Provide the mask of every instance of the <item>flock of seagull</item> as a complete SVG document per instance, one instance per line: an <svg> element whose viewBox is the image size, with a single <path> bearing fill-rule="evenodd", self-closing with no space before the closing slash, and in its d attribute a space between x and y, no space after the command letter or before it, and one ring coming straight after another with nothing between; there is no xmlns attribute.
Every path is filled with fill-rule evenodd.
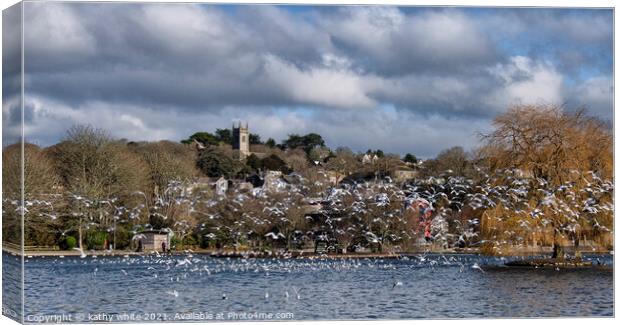
<svg viewBox="0 0 620 325"><path fill-rule="evenodd" d="M45 221L61 229L55 230L60 237L77 230L77 218L82 221L83 230L94 229L114 232L116 225L124 223L132 225L133 242L143 237L140 231L154 227L145 221L145 215L160 216L163 221L173 220L171 230L179 239L191 234L198 234L204 240L237 247L240 243L251 240L289 246L290 242L310 242L323 239L328 242L356 243L354 248L366 248L379 244L398 250L403 245L419 240L421 236L416 230L423 214L431 213L430 230L432 241L446 247L472 245L490 242L497 246L501 244L523 245L528 234L552 230L563 235L576 232L580 229L590 229L599 233L612 233L609 217L613 215L613 181L601 179L595 172L581 173L573 170L571 180L558 185L540 178L522 177L519 170L504 170L490 174L478 169L479 175L474 179L451 175L451 170L438 177L421 178L404 184L393 182L389 177L376 181L327 186L325 180L310 181L294 173L292 182L280 184L275 191L260 187L247 191L235 189L224 195L215 195L211 192L197 190L185 183L174 180L161 194L149 200L143 192L133 193L144 198L144 202L130 207L120 204L118 198L90 199L78 194L70 194L68 198L74 208L69 212L64 212L64 219L73 218L70 228L65 229L57 225L62 212L54 209L53 200L27 199L22 206L18 200L4 199L4 203L14 205L17 212L23 212L27 223ZM495 210L489 219L501 223L511 220L516 226L507 229L491 226L492 237L483 239L480 235L481 221L478 217L460 218L466 208L471 216L480 216L476 211ZM320 208L313 216L302 213L305 205L318 203ZM415 211L411 203L417 200L425 200L428 211ZM185 211L183 215L192 217L179 218L179 211ZM82 256L87 254L80 250Z"/></svg>
<svg viewBox="0 0 620 325"><path fill-rule="evenodd" d="M433 271L438 267L449 267L462 274L468 267L475 272L486 273L479 264L479 257L463 255L421 254L400 257L396 259L350 258L334 259L305 258L301 259L261 258L217 258L195 253L189 249L178 255L160 254L156 252L144 255L106 256L95 255L76 257L47 257L53 266L54 272L65 274L64 268L82 267L94 281L102 274L108 277L124 277L128 280L133 279L158 284L164 293L172 298L178 298L184 296L184 280L190 283L204 283L204 278L215 277L211 283L220 291L221 300L228 300L234 292L225 290L225 281L232 281L230 275L242 273L265 279L295 279L298 273L314 273L319 278L325 278L324 271L332 274L358 272L366 274L370 271L385 272L395 270L402 271L395 273L384 287L387 290L397 290L413 281L401 275L407 270L426 269ZM292 300L303 300L304 283L293 284L289 282L289 286L276 288L266 288L262 299L267 300L277 299ZM505 258L488 258L485 263L500 264ZM31 262L29 257L26 262Z"/></svg>

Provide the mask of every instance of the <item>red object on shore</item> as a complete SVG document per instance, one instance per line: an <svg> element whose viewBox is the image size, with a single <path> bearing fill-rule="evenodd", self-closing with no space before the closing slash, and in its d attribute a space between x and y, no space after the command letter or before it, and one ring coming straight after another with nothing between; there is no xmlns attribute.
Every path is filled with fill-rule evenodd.
<svg viewBox="0 0 620 325"><path fill-rule="evenodd" d="M412 208L419 213L419 224L414 233L418 233L421 229L424 229L424 236L426 240L430 240L432 238L431 233L431 227L432 215L434 210L430 202L422 198L418 198L413 201L411 205Z"/></svg>

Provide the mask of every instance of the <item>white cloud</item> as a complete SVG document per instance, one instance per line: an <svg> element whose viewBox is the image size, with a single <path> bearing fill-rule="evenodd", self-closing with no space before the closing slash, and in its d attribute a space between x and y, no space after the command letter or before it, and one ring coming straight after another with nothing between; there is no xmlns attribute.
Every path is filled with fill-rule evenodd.
<svg viewBox="0 0 620 325"><path fill-rule="evenodd" d="M24 19L24 44L26 44L25 55L30 58L37 58L54 57L61 60L63 56L69 54L79 57L95 55L97 49L95 39L84 26L83 21L71 6L55 3L30 2L26 4ZM69 57L64 60L72 60Z"/></svg>
<svg viewBox="0 0 620 325"><path fill-rule="evenodd" d="M275 57L270 56L266 58L265 77L267 82L288 95L294 100L309 105L340 107L346 108L355 107L360 107L365 108L375 106L376 102L367 96L363 87L363 78L349 71L343 70L334 70L326 68L313 68L302 70Z"/></svg>
<svg viewBox="0 0 620 325"><path fill-rule="evenodd" d="M614 105L613 100L614 89L613 80L611 77L594 77L586 80L573 89L565 89L566 95L570 100L574 106L583 106L587 108L590 113L611 120L613 116L613 109Z"/></svg>
<svg viewBox="0 0 620 325"><path fill-rule="evenodd" d="M545 62L535 61L527 57L519 56L511 57L508 64L499 64L490 70L491 74L497 77L501 84L491 93L487 97L487 101L493 106L500 109L508 107L515 104L530 104L545 103L562 104L562 98L563 76L556 70L552 64Z"/></svg>
<svg viewBox="0 0 620 325"><path fill-rule="evenodd" d="M151 141L175 138L179 125L165 125L170 119L170 115L164 112L155 112L138 106L126 105L112 105L102 102L92 102L76 107L72 107L52 99L41 97L29 96L25 104L25 108L29 116L24 126L26 141L44 145L49 145L61 140L69 128L77 124L89 125L109 131L114 137L135 140L146 140ZM149 120L145 121L148 116Z"/></svg>
<svg viewBox="0 0 620 325"><path fill-rule="evenodd" d="M192 55L200 54L205 55L230 55L239 45L240 31L235 29L226 18L221 15L219 11L207 9L203 6L195 4L181 4L177 5L163 4L153 4L141 7L140 14L132 18L138 24L155 40L164 48L169 51Z"/></svg>
<svg viewBox="0 0 620 325"><path fill-rule="evenodd" d="M341 15L329 16L322 20L325 31L331 35L337 44L357 60L358 68L367 71L400 75L412 73L427 72L434 74L470 69L494 58L495 52L487 36L480 30L474 20L463 14L453 10L424 11L419 13L405 14L395 7L373 7L353 7L340 10Z"/></svg>
<svg viewBox="0 0 620 325"><path fill-rule="evenodd" d="M127 123L139 129L143 130L147 129L146 128L142 120L143 119L138 118L138 117L126 114L122 114L119 118L119 121Z"/></svg>
<svg viewBox="0 0 620 325"><path fill-rule="evenodd" d="M20 111L21 102L19 96L12 96L10 97L4 92L2 103L2 137L3 147L13 143L18 142L21 137L21 109Z"/></svg>
<svg viewBox="0 0 620 325"><path fill-rule="evenodd" d="M449 62L449 60L458 59L462 61L477 61L481 58L488 58L492 49L486 37L477 27L477 26L471 18L457 12L448 11L446 12L431 12L425 15L414 16L408 20L408 26L401 33L400 40L405 41L408 39L412 40L409 46L414 50L420 51L422 55L430 56L432 60L444 62Z"/></svg>
<svg viewBox="0 0 620 325"><path fill-rule="evenodd" d="M334 35L343 41L348 42L375 56L384 57L393 47L393 34L399 32L405 19L403 14L396 8L392 7L386 7L372 6L370 7L352 7L341 10L343 14L324 21L327 30Z"/></svg>
<svg viewBox="0 0 620 325"><path fill-rule="evenodd" d="M471 147L473 131L486 127L493 116L518 103L572 103L590 106L599 117L612 115L613 84L610 69L605 69L611 35L605 32L611 24L607 16L582 12L569 15L547 10L543 16L536 10L490 9L482 12L459 8L407 8L372 6L304 8L298 11L275 6L241 6L225 9L217 5L110 3L27 3L27 10L27 111L31 114L27 128L30 137L48 145L59 139L72 124L85 123L110 130L116 136L134 140L181 139L194 132L231 126L232 120L246 120L264 138L283 139L289 133L317 132L325 135L332 146L345 145L361 149L371 147L430 156L452 143ZM601 37L582 29L591 21ZM569 66L586 74L568 73ZM541 42L552 46L540 47ZM593 76L585 81L583 75Z"/></svg>

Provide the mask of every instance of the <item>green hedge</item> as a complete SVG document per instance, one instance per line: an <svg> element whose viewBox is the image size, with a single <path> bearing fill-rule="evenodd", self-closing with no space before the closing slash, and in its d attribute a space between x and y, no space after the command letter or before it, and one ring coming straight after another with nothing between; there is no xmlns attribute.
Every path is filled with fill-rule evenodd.
<svg viewBox="0 0 620 325"><path fill-rule="evenodd" d="M62 250L71 250L76 247L77 243L77 241L75 237L71 236L65 236L59 243L59 248Z"/></svg>
<svg viewBox="0 0 620 325"><path fill-rule="evenodd" d="M107 232L101 231L94 231L90 232L85 233L85 246L89 249L102 249L106 239L108 236Z"/></svg>

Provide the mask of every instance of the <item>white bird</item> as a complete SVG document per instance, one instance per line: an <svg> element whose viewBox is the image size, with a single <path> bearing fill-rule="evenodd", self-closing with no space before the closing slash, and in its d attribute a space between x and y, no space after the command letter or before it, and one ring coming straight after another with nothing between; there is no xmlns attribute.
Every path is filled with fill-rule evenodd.
<svg viewBox="0 0 620 325"><path fill-rule="evenodd" d="M485 271L480 267L481 266L477 264L479 263L475 263L472 265L472 269L477 269L481 271L483 273L485 273Z"/></svg>
<svg viewBox="0 0 620 325"><path fill-rule="evenodd" d="M191 265L192 263L189 259L185 258L184 260L178 261L177 262L176 267L184 265Z"/></svg>
<svg viewBox="0 0 620 325"><path fill-rule="evenodd" d="M84 252L82 248L81 247L77 247L72 249L76 250L80 252L80 258L86 258L87 256Z"/></svg>

